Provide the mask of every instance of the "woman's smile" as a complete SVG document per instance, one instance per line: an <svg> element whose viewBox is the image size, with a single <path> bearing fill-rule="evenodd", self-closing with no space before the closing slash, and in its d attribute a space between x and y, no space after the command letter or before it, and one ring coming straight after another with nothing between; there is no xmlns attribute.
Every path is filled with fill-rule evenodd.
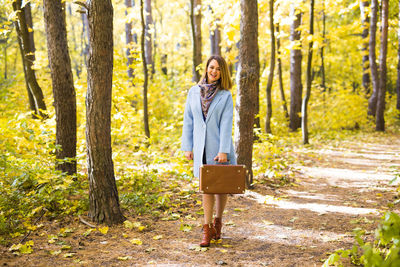
<svg viewBox="0 0 400 267"><path fill-rule="evenodd" d="M220 79L220 67L218 63L214 58L210 63L207 69L207 82L210 83L214 82Z"/></svg>

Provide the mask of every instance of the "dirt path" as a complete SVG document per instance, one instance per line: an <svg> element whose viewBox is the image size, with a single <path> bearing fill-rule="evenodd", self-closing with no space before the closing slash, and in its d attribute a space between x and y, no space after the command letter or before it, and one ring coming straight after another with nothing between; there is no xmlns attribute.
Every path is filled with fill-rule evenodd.
<svg viewBox="0 0 400 267"><path fill-rule="evenodd" d="M33 253L29 255L14 256L3 247L0 256L0 266L142 266L146 265L169 266L208 266L217 265L240 266L321 266L321 262L328 257L326 253L334 251L339 248L349 248L353 244L352 230L358 226L370 230L374 229L380 216L379 210L387 210L387 204L392 203L396 195L396 185L387 185L393 177L393 166L400 170L400 137L384 138L379 142L370 143L359 140L341 143L339 147L322 147L318 149L294 151L305 162L298 169L296 185L275 189L259 184L255 188L244 195L230 197L224 221L224 237L222 243L213 245L206 251L201 251L198 245L200 234L201 215L194 213L201 207L197 200L185 199L184 195L177 200L186 203L179 219L168 221L162 220L154 221L147 217L140 218L140 223L147 227L140 232L136 226L131 230L123 226L112 228L105 234L95 231L85 236L89 227L82 224L77 220L66 223L58 222L47 223L42 230L31 236L35 244ZM50 234L58 234L61 227L73 230L66 238L60 237L52 243L48 242ZM131 244L138 238L143 244ZM50 255L49 251L58 254Z"/></svg>

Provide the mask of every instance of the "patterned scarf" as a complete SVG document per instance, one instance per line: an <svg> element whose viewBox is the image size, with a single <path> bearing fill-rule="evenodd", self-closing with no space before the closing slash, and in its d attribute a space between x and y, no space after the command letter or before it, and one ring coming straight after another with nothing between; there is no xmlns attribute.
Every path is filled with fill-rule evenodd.
<svg viewBox="0 0 400 267"><path fill-rule="evenodd" d="M206 79L203 79L199 84L201 90L200 91L200 98L202 111L204 119L206 119L209 108L213 99L216 95L219 89L219 84L220 80L218 80L210 84L206 84Z"/></svg>

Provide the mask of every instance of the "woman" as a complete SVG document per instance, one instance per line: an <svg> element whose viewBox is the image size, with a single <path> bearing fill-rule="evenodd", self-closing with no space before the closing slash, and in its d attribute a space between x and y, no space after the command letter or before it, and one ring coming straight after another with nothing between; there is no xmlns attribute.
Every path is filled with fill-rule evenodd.
<svg viewBox="0 0 400 267"><path fill-rule="evenodd" d="M222 164L236 164L236 159L232 139L233 103L231 94L228 90L232 87L232 83L226 62L221 56L211 56L208 60L206 66L205 71L199 83L191 88L188 93L184 116L181 149L185 152L185 157L189 160L194 160L194 176L199 178L199 167L203 164L215 164L215 162ZM227 200L227 194L202 194L204 214L203 231L202 239L200 246L205 247L209 247L211 239L221 239L222 217ZM214 202L216 202L216 216L213 223L213 212Z"/></svg>

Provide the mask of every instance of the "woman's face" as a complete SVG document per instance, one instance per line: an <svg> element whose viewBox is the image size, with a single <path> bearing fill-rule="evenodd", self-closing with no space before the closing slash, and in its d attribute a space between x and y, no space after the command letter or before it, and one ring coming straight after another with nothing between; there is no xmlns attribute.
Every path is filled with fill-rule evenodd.
<svg viewBox="0 0 400 267"><path fill-rule="evenodd" d="M220 79L221 74L220 72L220 68L218 63L214 58L209 64L207 70L207 76L208 80L207 81L208 83L212 83Z"/></svg>

